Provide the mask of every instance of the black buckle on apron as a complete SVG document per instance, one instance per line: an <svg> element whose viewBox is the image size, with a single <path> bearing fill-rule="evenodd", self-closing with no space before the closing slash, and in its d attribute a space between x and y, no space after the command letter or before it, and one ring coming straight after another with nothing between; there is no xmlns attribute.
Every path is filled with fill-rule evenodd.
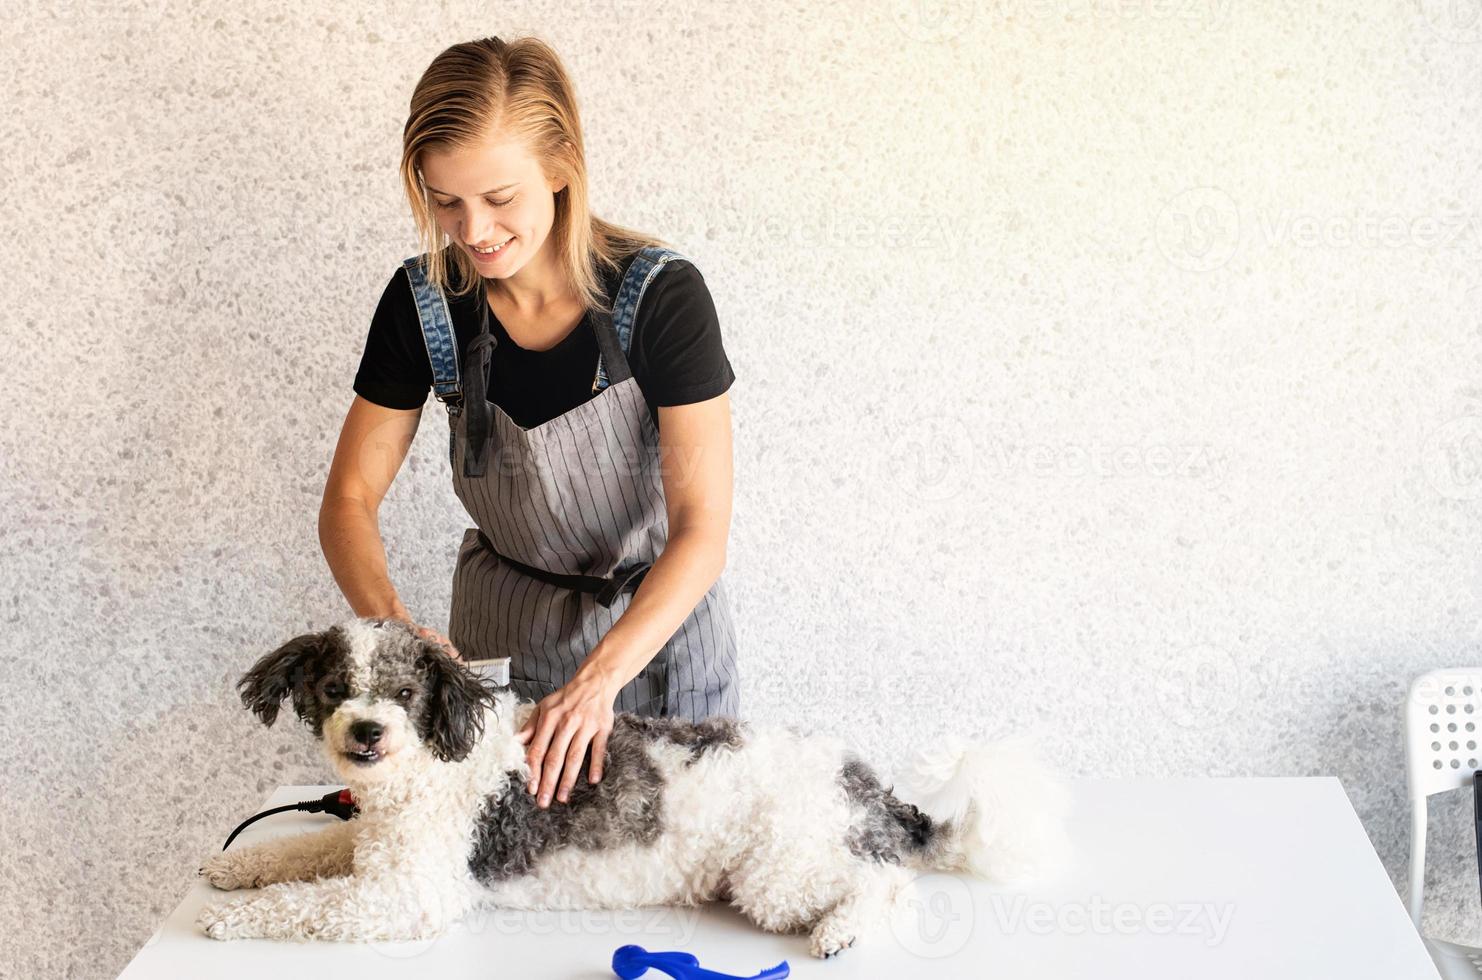
<svg viewBox="0 0 1482 980"><path fill-rule="evenodd" d="M557 573L528 565L498 553L483 531L479 529L477 536L482 546L502 562L529 576L556 586L594 594L595 600L605 608L611 607L619 595L637 589L639 584L652 566L652 562L643 562L615 574L611 578Z"/></svg>

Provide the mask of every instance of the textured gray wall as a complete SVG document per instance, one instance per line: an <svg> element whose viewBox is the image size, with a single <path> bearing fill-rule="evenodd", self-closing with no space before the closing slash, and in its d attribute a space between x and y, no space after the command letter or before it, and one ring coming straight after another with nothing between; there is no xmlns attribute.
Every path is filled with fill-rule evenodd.
<svg viewBox="0 0 1482 980"><path fill-rule="evenodd" d="M539 32L561 51L579 87L599 212L674 241L707 275L735 370L736 494L729 577L740 623L745 710L755 721L811 721L854 738L888 769L941 733L1039 730L1068 771L1081 774L1339 775L1397 885L1408 853L1399 711L1406 680L1424 669L1477 659L1482 480L1481 35L1461 4L1210 0L661 4L320 4L299 12L264 3L4 3L3 111L5 426L0 431L0 725L1 971L14 976L112 977L175 904L202 856L276 784L331 780L301 727L254 728L230 686L256 655L348 613L316 544L316 509L371 313L388 274L415 248L395 175L404 107L418 73L444 45L483 34ZM434 403L382 513L393 578L415 616L445 626L452 561L465 517L449 486L440 407ZM1435 806L1428 930L1479 940L1467 800Z"/></svg>

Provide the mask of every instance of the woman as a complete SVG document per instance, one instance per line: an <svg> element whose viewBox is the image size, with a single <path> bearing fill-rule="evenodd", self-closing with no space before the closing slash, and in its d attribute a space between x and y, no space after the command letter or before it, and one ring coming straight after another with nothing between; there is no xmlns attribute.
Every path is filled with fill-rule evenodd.
<svg viewBox="0 0 1482 980"><path fill-rule="evenodd" d="M473 519L457 555L448 636L418 627L456 656L511 658L511 686L539 704L523 730L538 806L565 801L590 746L589 781L599 782L615 710L690 718L739 714L734 625L722 577L731 510L732 464L728 393L734 375L724 352L713 303L697 268L662 244L591 215L581 129L569 80L555 53L540 40L488 38L453 46L436 58L414 88L400 171L425 250L396 269L375 314L328 480L320 517L320 539L335 579L357 615L412 619L389 580L377 518L379 505L405 458L429 390L448 408L453 489Z"/></svg>

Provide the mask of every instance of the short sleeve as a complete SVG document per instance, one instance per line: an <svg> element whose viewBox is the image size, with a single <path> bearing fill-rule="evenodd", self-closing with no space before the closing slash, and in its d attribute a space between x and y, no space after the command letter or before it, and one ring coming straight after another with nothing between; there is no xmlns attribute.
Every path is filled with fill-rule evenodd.
<svg viewBox="0 0 1482 980"><path fill-rule="evenodd" d="M706 400L727 391L735 377L724 348L716 307L701 273L689 260L671 260L649 285L640 304L633 343L642 356L633 360L633 371L646 398L654 405L673 406Z"/></svg>
<svg viewBox="0 0 1482 980"><path fill-rule="evenodd" d="M403 410L419 408L424 404L431 389L432 373L420 327L416 319L410 284L404 268L399 267L387 285L372 318L361 361L353 383L353 390L364 398L383 407Z"/></svg>

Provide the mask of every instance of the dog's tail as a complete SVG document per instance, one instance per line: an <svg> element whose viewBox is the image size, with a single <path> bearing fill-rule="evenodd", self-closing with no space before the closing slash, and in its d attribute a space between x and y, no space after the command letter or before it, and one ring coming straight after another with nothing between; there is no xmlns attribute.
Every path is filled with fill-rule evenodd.
<svg viewBox="0 0 1482 980"><path fill-rule="evenodd" d="M1030 739L1021 734L993 742L974 745L954 737L918 752L902 782L909 787L917 809L932 820L930 845L915 852L916 866L935 870L967 872L1000 883L1019 883L1059 873L1070 861L1070 845L1066 827L1071 793L1061 778L1041 761Z"/></svg>

